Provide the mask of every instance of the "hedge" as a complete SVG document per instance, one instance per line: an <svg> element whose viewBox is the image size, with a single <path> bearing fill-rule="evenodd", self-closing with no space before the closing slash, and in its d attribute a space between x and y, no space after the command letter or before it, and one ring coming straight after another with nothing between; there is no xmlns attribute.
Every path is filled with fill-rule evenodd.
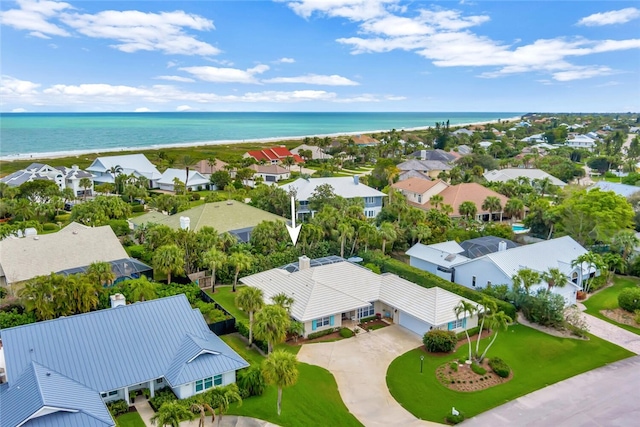
<svg viewBox="0 0 640 427"><path fill-rule="evenodd" d="M623 309L629 312L634 312L640 308L640 288L637 287L633 288L627 288L622 290L618 296L618 305Z"/></svg>
<svg viewBox="0 0 640 427"><path fill-rule="evenodd" d="M354 332L351 330L345 327L342 327L339 332L341 337L345 338L349 338L354 336Z"/></svg>
<svg viewBox="0 0 640 427"><path fill-rule="evenodd" d="M458 341L455 333L451 331L447 331L436 329L434 329L427 332L423 337L423 343L428 352L443 352L447 353L453 351Z"/></svg>
<svg viewBox="0 0 640 427"><path fill-rule="evenodd" d="M502 359L498 358L491 358L488 363L492 370L500 377L505 378L509 376L510 372L510 368Z"/></svg>
<svg viewBox="0 0 640 427"><path fill-rule="evenodd" d="M323 330L321 331L308 334L307 339L311 340L317 338L325 336L334 333L336 330L336 328L328 328L330 329Z"/></svg>
<svg viewBox="0 0 640 427"><path fill-rule="evenodd" d="M382 258L374 253L369 252L365 252L360 254L365 263L373 263L379 266L383 273L393 273L409 281L426 288L439 287L446 290L479 303L486 295L480 292L455 283L449 282L433 274L411 266L401 261L386 257ZM510 303L491 297L496 304L499 310L501 310L512 319L516 319L516 308Z"/></svg>
<svg viewBox="0 0 640 427"><path fill-rule="evenodd" d="M236 319L236 328L239 334L243 336L248 339L249 337L249 326L240 320ZM256 339L254 334L253 339L253 344L257 346L261 350L265 353L269 352L268 351L268 342Z"/></svg>

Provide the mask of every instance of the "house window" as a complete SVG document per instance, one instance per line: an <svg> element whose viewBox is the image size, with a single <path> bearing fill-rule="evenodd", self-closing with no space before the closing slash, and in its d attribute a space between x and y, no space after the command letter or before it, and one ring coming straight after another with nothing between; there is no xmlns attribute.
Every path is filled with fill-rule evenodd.
<svg viewBox="0 0 640 427"><path fill-rule="evenodd" d="M458 329L459 328L464 328L466 324L466 318L462 319L458 319L454 321L448 323L448 330Z"/></svg>
<svg viewBox="0 0 640 427"><path fill-rule="evenodd" d="M317 328L330 325L330 317L325 317L317 319L316 318L315 323Z"/></svg>
<svg viewBox="0 0 640 427"><path fill-rule="evenodd" d="M420 193L417 198L418 202L418 203L422 204L422 196Z"/></svg>
<svg viewBox="0 0 640 427"><path fill-rule="evenodd" d="M375 217L375 211L373 210L365 210L365 215L367 218L371 218Z"/></svg>
<svg viewBox="0 0 640 427"><path fill-rule="evenodd" d="M195 391L198 392L212 388L214 386L218 386L222 384L222 375L215 375L217 376L207 378L200 380L195 381Z"/></svg>
<svg viewBox="0 0 640 427"><path fill-rule="evenodd" d="M163 378L158 378L157 380L156 378L156 383L159 384L161 384L163 382Z"/></svg>
<svg viewBox="0 0 640 427"><path fill-rule="evenodd" d="M107 393L101 393L101 397L104 398L108 397L107 396Z"/></svg>
<svg viewBox="0 0 640 427"><path fill-rule="evenodd" d="M375 303L369 303L371 304L367 307L363 307L358 309L358 318L360 319L368 317L375 315L374 304Z"/></svg>
<svg viewBox="0 0 640 427"><path fill-rule="evenodd" d="M476 287L476 276L472 276L472 287Z"/></svg>
<svg viewBox="0 0 640 427"><path fill-rule="evenodd" d="M114 391L110 391L108 394L108 396L113 396L118 394L118 390L112 390Z"/></svg>
<svg viewBox="0 0 640 427"><path fill-rule="evenodd" d="M217 375L213 377L214 382L214 386L218 386L222 385L222 375Z"/></svg>
<svg viewBox="0 0 640 427"><path fill-rule="evenodd" d="M375 203L375 197L365 197L365 204L371 204Z"/></svg>

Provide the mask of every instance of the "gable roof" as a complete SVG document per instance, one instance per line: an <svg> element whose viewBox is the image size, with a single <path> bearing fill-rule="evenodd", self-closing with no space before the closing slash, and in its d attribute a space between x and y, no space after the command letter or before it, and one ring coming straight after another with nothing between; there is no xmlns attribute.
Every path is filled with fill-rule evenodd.
<svg viewBox="0 0 640 427"><path fill-rule="evenodd" d="M275 164L271 164L263 165L254 164L247 167L253 170L257 173L264 174L276 175L280 175L289 174L291 171L279 165Z"/></svg>
<svg viewBox="0 0 640 427"><path fill-rule="evenodd" d="M258 161L264 160L266 161L281 160L288 157L292 157L298 164L304 161L298 154L294 154L289 151L286 147L282 146L277 146L258 150L252 150L248 151L245 155L255 158Z"/></svg>
<svg viewBox="0 0 640 427"><path fill-rule="evenodd" d="M312 159L330 159L334 157L329 154L325 153L323 149L317 146L313 146L305 144L303 144L291 150L291 153L299 155L301 150L310 150L312 153Z"/></svg>
<svg viewBox="0 0 640 427"><path fill-rule="evenodd" d="M77 382L98 393L117 389L164 377L173 387L205 377L247 367L248 363L210 331L199 309L192 309L185 295L181 295L149 301L10 328L2 330L7 376L11 389L33 361ZM202 350L216 350L217 355L209 354L192 359L185 359L184 354L192 355L198 346ZM179 370L181 375L167 376ZM185 340L189 335L196 339ZM182 369L176 369L176 362ZM206 370L207 375L199 376Z"/></svg>
<svg viewBox="0 0 640 427"><path fill-rule="evenodd" d="M1 178L0 181L12 187L16 187L26 182L36 180L45 180L54 181L62 179L67 180L80 179L86 177L91 178L92 174L75 166L68 168L63 166L59 167L54 167L40 163L33 163L23 169L19 170Z"/></svg>
<svg viewBox="0 0 640 427"><path fill-rule="evenodd" d="M438 170L450 170L453 168L451 166L441 161L437 160L424 160L412 159L401 163L396 166L402 171L411 170L427 171Z"/></svg>
<svg viewBox="0 0 640 427"><path fill-rule="evenodd" d="M166 225L174 229L180 229L180 217L189 217L191 230L197 231L206 226L215 228L220 233L249 228L253 228L263 221L286 221L286 219L277 215L262 210L238 201L222 202L206 203L178 213L174 215L167 215L154 211L128 220L135 225L139 225L147 223L153 223Z"/></svg>
<svg viewBox="0 0 640 427"><path fill-rule="evenodd" d="M186 177L186 170L182 169L168 168L162 175L158 181L157 180L158 184L170 185L174 185L173 179L177 178L183 183L185 183ZM192 169L189 174L189 182L185 184L188 186L205 185L209 184L210 180L199 172Z"/></svg>
<svg viewBox="0 0 640 427"><path fill-rule="evenodd" d="M410 178L417 178L423 180L427 180L429 181L433 179L426 174L422 172L415 170L410 170L408 171L402 171L398 176L398 182L400 182L406 180Z"/></svg>
<svg viewBox="0 0 640 427"><path fill-rule="evenodd" d="M436 265L449 268L465 262L470 259L463 255L464 249L455 242L442 242L444 243L432 245L426 245L419 243L416 244L406 251L406 254L410 256L430 263Z"/></svg>
<svg viewBox="0 0 640 427"><path fill-rule="evenodd" d="M566 183L555 177L540 169L514 168L508 168L504 169L492 170L487 172L483 175L486 180L490 182L504 182L516 179L520 177L525 177L531 180L549 178L552 184L558 186L563 187L567 185Z"/></svg>
<svg viewBox="0 0 640 427"><path fill-rule="evenodd" d="M150 180L156 180L160 178L161 174L157 169L147 158L144 154L131 154L129 155L125 155L101 157L96 158L89 167L86 168L87 171L101 174L105 173L111 168L115 166L119 166L123 169L122 173L127 174L137 173L140 175L145 177Z"/></svg>
<svg viewBox="0 0 640 427"><path fill-rule="evenodd" d="M228 163L222 161L216 158L213 165L209 165L209 160L201 160L193 166L193 170L200 172L202 174L211 174L217 171L224 170Z"/></svg>
<svg viewBox="0 0 640 427"><path fill-rule="evenodd" d="M288 192L295 189L296 193L296 199L300 201L308 200L313 194L316 188L321 185L326 184L331 185L335 194L347 199L351 198L370 197L386 197L386 194L364 184L360 183L356 184L354 177L331 177L329 178L311 178L307 179L299 178L293 182L283 185L281 188Z"/></svg>
<svg viewBox="0 0 640 427"><path fill-rule="evenodd" d="M440 162L448 163L453 162L457 157L453 154L445 151L441 149L435 149L431 150L420 150L413 153L411 155L420 159L423 160L442 161Z"/></svg>
<svg viewBox="0 0 640 427"><path fill-rule="evenodd" d="M371 302L379 300L411 314L433 325L440 325L456 319L453 309L461 300L477 305L474 302L440 288L425 288L392 274L379 275L361 266L343 260L331 264L321 265L291 272L283 268L273 269L242 278L241 282L249 286L257 287L263 291L265 300L269 300L278 293L284 293L295 300L291 308L292 316L302 322L368 306Z"/></svg>
<svg viewBox="0 0 640 427"><path fill-rule="evenodd" d="M396 189L408 191L418 194L422 194L435 186L439 183L444 181L438 180L429 180L421 178L415 177L411 177L393 184L392 183L392 187Z"/></svg>
<svg viewBox="0 0 640 427"><path fill-rule="evenodd" d="M110 226L89 227L76 223L72 223L56 233L20 238L6 238L0 242L0 273L4 273L8 284L27 280L40 275L44 275L72 268L87 266L93 262L102 261L108 262L129 257Z"/></svg>
<svg viewBox="0 0 640 427"><path fill-rule="evenodd" d="M354 142L357 145L375 145L379 144L379 141L375 139L368 135L365 135L360 134L356 135L349 136Z"/></svg>

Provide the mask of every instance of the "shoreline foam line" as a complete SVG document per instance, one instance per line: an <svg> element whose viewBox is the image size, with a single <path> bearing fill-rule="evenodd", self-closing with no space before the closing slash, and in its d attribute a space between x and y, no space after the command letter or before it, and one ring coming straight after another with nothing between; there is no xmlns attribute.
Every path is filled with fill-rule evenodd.
<svg viewBox="0 0 640 427"><path fill-rule="evenodd" d="M252 139L234 140L223 140L201 141L161 144L157 144L145 146L125 147L117 147L101 149L69 150L65 151L45 152L23 153L0 156L0 161L4 161L9 162L13 161L63 158L95 153L115 153L125 151L144 151L174 148L200 147L233 144L264 143L284 141L300 141L308 137L335 137L388 132L392 129L382 130L343 132L325 134L282 137L273 137ZM520 120L521 115L509 118L499 119L487 121L464 123L450 125L450 127L460 128L462 127L491 124L501 122L511 122ZM401 128L398 130L411 131L427 130L434 126L421 126L423 127Z"/></svg>

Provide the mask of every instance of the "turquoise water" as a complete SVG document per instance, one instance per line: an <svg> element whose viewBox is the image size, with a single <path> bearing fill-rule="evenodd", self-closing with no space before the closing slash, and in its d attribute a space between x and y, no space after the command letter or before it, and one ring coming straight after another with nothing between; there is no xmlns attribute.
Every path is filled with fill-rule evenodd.
<svg viewBox="0 0 640 427"><path fill-rule="evenodd" d="M198 143L209 144L350 133L382 131L432 126L437 122L445 122L449 119L451 125L479 122L510 118L521 115L521 113L496 112L486 113L281 113L189 113L0 113L0 157L7 158L28 157L33 154L85 153L95 151L116 151L122 149L159 147Z"/></svg>
<svg viewBox="0 0 640 427"><path fill-rule="evenodd" d="M512 225L512 230L515 231L523 231L528 230L528 228L522 225L514 225L516 224Z"/></svg>

